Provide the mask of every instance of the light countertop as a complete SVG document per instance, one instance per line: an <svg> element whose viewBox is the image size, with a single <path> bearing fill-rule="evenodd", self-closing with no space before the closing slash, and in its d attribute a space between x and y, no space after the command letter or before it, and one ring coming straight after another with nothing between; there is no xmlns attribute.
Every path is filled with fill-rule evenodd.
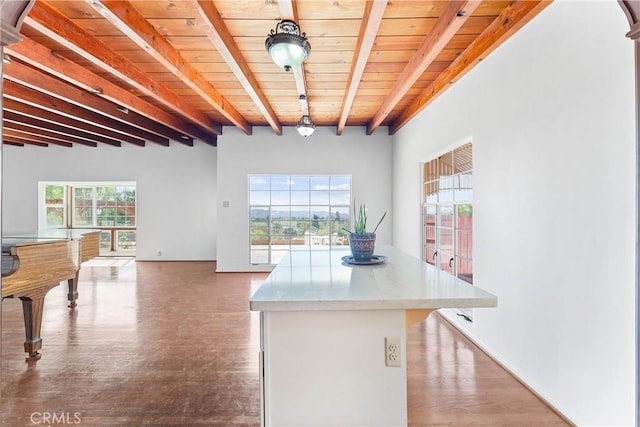
<svg viewBox="0 0 640 427"><path fill-rule="evenodd" d="M497 307L497 297L434 267L421 260L389 246L378 245L375 254L386 256L386 262L378 265L351 265L342 261L342 257L350 255L349 249L306 250L294 249L284 257L250 299L250 309L254 311L346 310L436 309L440 308Z"/></svg>

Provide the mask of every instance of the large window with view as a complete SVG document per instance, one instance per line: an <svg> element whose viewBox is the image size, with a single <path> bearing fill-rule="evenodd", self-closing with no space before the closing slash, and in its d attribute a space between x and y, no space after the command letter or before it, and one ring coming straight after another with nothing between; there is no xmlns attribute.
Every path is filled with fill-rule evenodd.
<svg viewBox="0 0 640 427"><path fill-rule="evenodd" d="M276 264L286 252L294 248L312 249L348 245L348 239L346 230L350 227L351 176L343 175L249 175L250 259L252 264Z"/></svg>
<svg viewBox="0 0 640 427"><path fill-rule="evenodd" d="M63 227L72 228L88 228L101 229L101 254L112 254L135 255L136 243L136 183L42 183L44 190L43 212L44 216L40 223L49 228Z"/></svg>

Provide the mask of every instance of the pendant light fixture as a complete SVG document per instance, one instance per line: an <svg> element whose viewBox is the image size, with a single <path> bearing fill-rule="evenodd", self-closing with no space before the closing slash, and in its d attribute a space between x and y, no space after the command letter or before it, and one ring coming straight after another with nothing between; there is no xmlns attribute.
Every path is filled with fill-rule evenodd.
<svg viewBox="0 0 640 427"><path fill-rule="evenodd" d="M296 127L297 130L300 135L306 137L310 136L314 133L315 129L315 125L311 119L310 115L303 115L299 121Z"/></svg>
<svg viewBox="0 0 640 427"><path fill-rule="evenodd" d="M311 47L305 33L301 33L298 24L291 20L284 19L272 30L265 41L265 47L275 64L289 72L293 67L301 64L308 57Z"/></svg>

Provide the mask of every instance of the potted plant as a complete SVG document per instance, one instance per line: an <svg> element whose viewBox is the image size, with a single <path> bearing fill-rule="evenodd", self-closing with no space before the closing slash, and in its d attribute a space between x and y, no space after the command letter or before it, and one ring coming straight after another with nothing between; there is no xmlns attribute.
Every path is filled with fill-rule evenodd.
<svg viewBox="0 0 640 427"><path fill-rule="evenodd" d="M349 243L353 258L357 262L370 262L374 254L376 235L376 231L386 215L386 211L382 216L371 233L367 231L367 218L366 207L364 204L360 204L359 209L356 209L356 203L354 198L354 231L346 230L349 234Z"/></svg>

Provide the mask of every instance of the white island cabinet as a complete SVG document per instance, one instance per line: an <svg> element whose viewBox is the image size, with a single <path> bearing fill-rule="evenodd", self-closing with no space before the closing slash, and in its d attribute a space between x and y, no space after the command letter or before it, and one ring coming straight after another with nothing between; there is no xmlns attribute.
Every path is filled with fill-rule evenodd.
<svg viewBox="0 0 640 427"><path fill-rule="evenodd" d="M320 250L293 250L283 258L250 299L250 309L260 311L261 331L261 388L263 424L269 426L403 426L407 424L407 370L405 360L407 326L426 317L434 309L449 307L494 307L498 304L495 296L460 280L390 246L379 246L375 253L386 257L385 263L377 265L350 265L341 260L351 252L342 249Z"/></svg>

